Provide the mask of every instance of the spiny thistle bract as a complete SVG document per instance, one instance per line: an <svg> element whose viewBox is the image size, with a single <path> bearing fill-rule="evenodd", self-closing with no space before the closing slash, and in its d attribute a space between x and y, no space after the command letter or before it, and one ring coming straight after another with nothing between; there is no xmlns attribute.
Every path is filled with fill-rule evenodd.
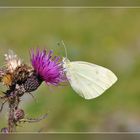
<svg viewBox="0 0 140 140"><path fill-rule="evenodd" d="M0 111L2 111L3 107L6 102L8 102L9 108L9 112L8 127L2 128L1 131L2 133L6 133L15 131L15 127L17 126L17 123L24 122L35 122L42 119L34 119L34 121L31 120L33 119L24 119L25 115L24 110L20 109L19 108L18 106L20 102L20 98L25 94L23 93L29 93L34 91L40 86L43 81L45 81L47 85L53 85L57 86L61 83L66 81L66 78L63 70L62 63L60 59L60 57L52 56L54 52L50 51L49 50L49 54L45 49L42 51L38 49L37 48L36 53L33 49L31 52L31 65L33 66L29 66L25 64L21 60L14 52L10 50L6 55L5 53L5 66L1 68L0 69L0 82L5 86L8 88L6 92L3 92L4 96L0 98L4 101L3 102ZM45 114L45 116L40 118L45 118L46 116Z"/></svg>

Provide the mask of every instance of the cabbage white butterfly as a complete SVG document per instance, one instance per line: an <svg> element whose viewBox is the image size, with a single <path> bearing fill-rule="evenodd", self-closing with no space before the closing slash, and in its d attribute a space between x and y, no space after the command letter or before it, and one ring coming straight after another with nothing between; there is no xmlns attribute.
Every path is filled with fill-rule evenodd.
<svg viewBox="0 0 140 140"><path fill-rule="evenodd" d="M65 58L63 58L63 67L67 78L70 84L74 91L80 95L82 97L86 99L92 99L97 97L104 93L104 91L105 91L113 85L117 80L117 78L113 72L108 69L98 65L87 62L81 61L76 61L70 62L67 57L67 54L67 52ZM66 52L66 50L66 46L65 48L64 42L62 42L65 49Z"/></svg>

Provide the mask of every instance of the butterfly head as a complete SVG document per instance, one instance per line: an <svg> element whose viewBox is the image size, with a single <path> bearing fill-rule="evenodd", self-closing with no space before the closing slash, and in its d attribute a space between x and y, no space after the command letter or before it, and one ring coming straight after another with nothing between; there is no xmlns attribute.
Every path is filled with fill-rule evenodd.
<svg viewBox="0 0 140 140"><path fill-rule="evenodd" d="M64 57L63 58L62 62L63 64L63 68L66 69L70 66L70 60L68 58Z"/></svg>

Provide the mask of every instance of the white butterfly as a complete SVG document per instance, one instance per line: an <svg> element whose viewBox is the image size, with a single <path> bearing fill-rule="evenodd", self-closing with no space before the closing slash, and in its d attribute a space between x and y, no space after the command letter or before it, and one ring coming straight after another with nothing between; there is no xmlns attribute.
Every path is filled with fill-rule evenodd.
<svg viewBox="0 0 140 140"><path fill-rule="evenodd" d="M101 95L105 91L113 85L117 80L117 78L113 72L108 69L101 66L96 65L91 63L81 61L77 61L71 62L66 58L63 58L63 67L65 71L66 75L66 76L70 84L74 91L78 93L81 96L86 99L92 99L97 97Z"/></svg>

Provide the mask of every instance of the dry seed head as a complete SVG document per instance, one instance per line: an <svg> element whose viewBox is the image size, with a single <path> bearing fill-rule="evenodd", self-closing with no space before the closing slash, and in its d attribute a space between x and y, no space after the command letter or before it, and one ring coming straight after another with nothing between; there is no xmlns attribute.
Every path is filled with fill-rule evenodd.
<svg viewBox="0 0 140 140"><path fill-rule="evenodd" d="M11 86L12 84L12 79L13 79L11 74L7 74L3 76L1 80L3 84L3 85L7 86Z"/></svg>
<svg viewBox="0 0 140 140"><path fill-rule="evenodd" d="M17 67L13 73L13 84L19 83L17 84L23 84L28 78L29 76L30 78L30 74L31 76L33 72L32 68L24 64L20 65L22 66Z"/></svg>
<svg viewBox="0 0 140 140"><path fill-rule="evenodd" d="M32 71L32 68L22 63L21 59L19 58L18 57L12 50L9 50L7 54L5 54L5 62L6 60L5 73L2 75L0 72L1 78L0 76L0 81L4 83L3 84L10 87L11 86L18 84L23 84L32 73L33 69Z"/></svg>
<svg viewBox="0 0 140 140"><path fill-rule="evenodd" d="M13 73L16 68L21 65L22 61L21 63L21 59L19 59L17 55L11 50L10 49L6 55L5 53L5 58L7 70L11 73Z"/></svg>

